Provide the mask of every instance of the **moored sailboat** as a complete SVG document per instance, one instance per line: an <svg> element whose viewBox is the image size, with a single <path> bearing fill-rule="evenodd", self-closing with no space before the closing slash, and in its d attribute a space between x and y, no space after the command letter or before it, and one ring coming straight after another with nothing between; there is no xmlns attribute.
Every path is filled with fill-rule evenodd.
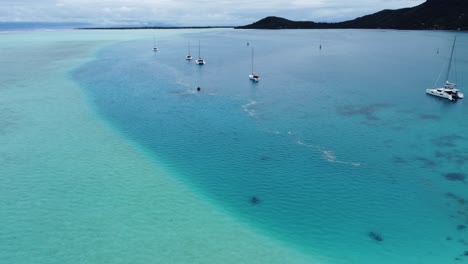
<svg viewBox="0 0 468 264"><path fill-rule="evenodd" d="M193 58L190 51L190 41L188 41L188 55L186 56L186 60L192 60Z"/></svg>
<svg viewBox="0 0 468 264"><path fill-rule="evenodd" d="M255 82L258 82L260 79L259 75L254 72L254 50L252 46L252 50L251 67L251 74L249 74L249 79Z"/></svg>
<svg viewBox="0 0 468 264"><path fill-rule="evenodd" d="M446 80L443 86L444 87L438 88L426 89L426 93L430 95L437 96L443 98L445 98L451 101L454 101L458 99L463 99L464 95L459 89L455 88L456 84L449 81L451 67L453 59L454 52L455 48L456 38L455 36L453 43L449 62L445 80Z"/></svg>
<svg viewBox="0 0 468 264"><path fill-rule="evenodd" d="M200 40L199 43L199 51L198 53L199 57L196 61L195 63L198 65L204 65L206 63L205 60L202 59L200 53Z"/></svg>

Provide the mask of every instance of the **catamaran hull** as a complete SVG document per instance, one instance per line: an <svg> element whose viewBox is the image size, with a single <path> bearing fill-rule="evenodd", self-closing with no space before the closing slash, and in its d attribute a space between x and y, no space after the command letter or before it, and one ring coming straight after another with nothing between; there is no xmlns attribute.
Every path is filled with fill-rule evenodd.
<svg viewBox="0 0 468 264"><path fill-rule="evenodd" d="M439 97L447 99L451 101L453 101L454 100L452 96L436 90L430 89L426 89L426 92L427 94Z"/></svg>
<svg viewBox="0 0 468 264"><path fill-rule="evenodd" d="M431 95L447 99L451 101L454 101L458 99L463 99L464 97L463 93L458 92L458 91L454 93L453 91L447 91L449 92L448 94L445 90L437 89L426 89L426 93L430 95Z"/></svg>

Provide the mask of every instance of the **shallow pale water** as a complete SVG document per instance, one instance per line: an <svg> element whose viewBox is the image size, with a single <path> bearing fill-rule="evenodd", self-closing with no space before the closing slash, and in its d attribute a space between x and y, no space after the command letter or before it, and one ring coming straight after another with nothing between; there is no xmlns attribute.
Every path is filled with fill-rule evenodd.
<svg viewBox="0 0 468 264"><path fill-rule="evenodd" d="M94 51L115 42L146 37L146 33L134 31L125 33L117 32L58 31L54 32L16 32L4 34L0 40L0 62L3 67L0 79L0 263L233 263L311 263L310 257L291 249L280 242L252 231L244 222L234 219L221 210L216 210L203 199L178 181L175 172L137 145L125 138L96 115L81 89L70 78L72 70L94 59Z"/></svg>
<svg viewBox="0 0 468 264"><path fill-rule="evenodd" d="M148 31L133 37L102 33L100 41L113 43L100 50L89 62L66 74L86 93L92 109L115 129L142 149L152 158L171 170L171 175L204 197L216 210L225 211L257 232L274 239L326 263L457 263L468 259L462 255L468 248L468 231L460 227L468 226L467 181L460 178L468 174L468 129L466 101L452 103L424 95L425 89L431 87L447 62L453 37L457 34L456 70L453 76L465 92L468 73L468 37L464 34L449 32L348 30L249 31L231 30L202 30L198 31ZM194 58L198 57L198 39L201 44L201 55L208 63L201 67L185 60L189 40ZM255 85L249 81L251 47L255 47L255 68L262 80ZM130 208L137 213L142 208L152 208L151 199L144 199L151 190L143 185L132 190L142 189L142 204ZM378 233L384 241L378 242L368 236L369 232ZM154 33L160 53L151 52ZM71 38L82 46L81 37L71 33ZM151 221L137 223L143 228L151 225ZM103 206L114 200L110 193ZM108 216L106 224L120 218ZM137 241L138 231L128 236ZM126 181L118 181L121 187L125 191ZM93 233L84 233L83 239L90 238ZM120 247L103 247L111 252ZM92 41L93 33L83 33ZM254 195L259 203L251 204ZM197 86L203 88L199 94L195 90ZM157 242L147 239L148 244Z"/></svg>

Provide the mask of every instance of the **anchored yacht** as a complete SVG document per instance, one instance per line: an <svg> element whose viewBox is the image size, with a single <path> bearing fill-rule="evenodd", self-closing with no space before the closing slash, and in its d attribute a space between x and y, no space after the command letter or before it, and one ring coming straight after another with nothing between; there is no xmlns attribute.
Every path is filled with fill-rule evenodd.
<svg viewBox="0 0 468 264"><path fill-rule="evenodd" d="M426 89L427 94L440 97L445 98L451 101L454 101L458 99L462 99L464 98L464 94L457 89L455 88L456 84L446 81L446 82L443 88Z"/></svg>
<svg viewBox="0 0 468 264"><path fill-rule="evenodd" d="M451 101L454 101L458 99L463 99L464 95L459 89L455 88L456 84L449 81L449 76L452 63L453 59L454 51L455 47L456 37L455 37L453 42L452 49L447 71L446 74L446 82L445 82L443 87L442 88L438 88L426 89L426 93L430 95L437 96L443 98L445 98Z"/></svg>
<svg viewBox="0 0 468 264"><path fill-rule="evenodd" d="M198 65L204 65L206 62L201 58L200 51L200 40L199 43L199 50L198 48L199 52L198 51L199 55L199 58L197 59L195 63Z"/></svg>
<svg viewBox="0 0 468 264"><path fill-rule="evenodd" d="M249 79L253 81L254 82L258 82L260 79L259 75L254 72L253 55L254 57L254 50L252 47L252 61L251 65L252 71L251 69L251 74L249 74Z"/></svg>

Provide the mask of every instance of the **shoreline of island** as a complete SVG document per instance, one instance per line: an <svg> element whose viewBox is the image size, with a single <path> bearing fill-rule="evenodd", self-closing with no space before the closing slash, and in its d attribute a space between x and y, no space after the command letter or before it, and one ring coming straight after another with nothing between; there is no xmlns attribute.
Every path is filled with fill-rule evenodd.
<svg viewBox="0 0 468 264"><path fill-rule="evenodd" d="M183 26L179 27L173 26L175 27L157 26L146 26L144 27L89 27L73 28L76 30L136 30L157 29L172 29L170 30L177 29L223 29L236 28L233 26Z"/></svg>

